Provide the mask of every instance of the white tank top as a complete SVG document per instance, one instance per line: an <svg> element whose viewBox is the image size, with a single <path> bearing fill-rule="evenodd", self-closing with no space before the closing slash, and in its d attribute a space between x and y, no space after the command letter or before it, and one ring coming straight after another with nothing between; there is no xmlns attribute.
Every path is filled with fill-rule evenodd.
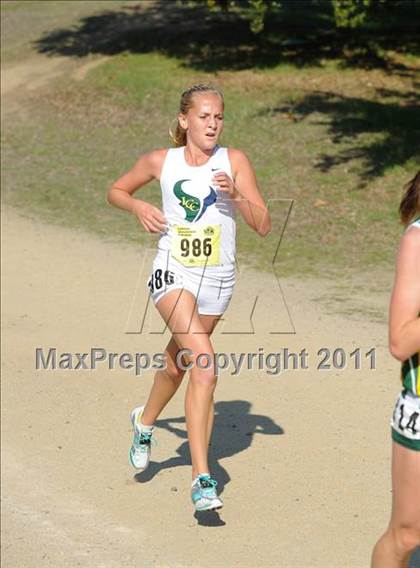
<svg viewBox="0 0 420 568"><path fill-rule="evenodd" d="M160 251L170 251L174 226L209 226L220 225L221 234L219 268L233 269L235 265L236 234L235 209L226 192L220 190L213 185L211 179L217 171L223 171L233 180L232 171L227 148L216 146L210 159L202 166L189 166L185 159L185 146L169 149L165 158L161 174L160 182L162 194L162 206L164 215L169 225L169 230L159 238L158 247ZM214 266L207 268L218 269Z"/></svg>

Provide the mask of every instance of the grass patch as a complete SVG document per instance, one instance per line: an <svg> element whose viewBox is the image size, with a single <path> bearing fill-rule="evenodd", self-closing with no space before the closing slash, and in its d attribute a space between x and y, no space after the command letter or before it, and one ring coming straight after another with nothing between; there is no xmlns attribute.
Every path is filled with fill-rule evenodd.
<svg viewBox="0 0 420 568"><path fill-rule="evenodd" d="M280 63L269 68L199 72L176 57L161 53L127 53L120 53L90 72L81 83L63 78L52 88L34 92L22 99L21 111L5 119L3 134L4 161L3 174L5 202L50 222L89 230L108 238L151 244L156 239L141 230L134 218L107 205L104 196L112 182L131 166L142 152L169 145L168 129L177 112L179 93L189 84L199 81L214 81L224 90L226 101L226 123L222 143L244 149L253 161L265 199L293 199L294 204L276 264L280 274L321 274L332 276L392 263L400 231L396 212L403 184L412 177L420 161L415 141L420 138L417 109L418 95L412 75L393 75L382 69L340 69L340 62L333 59L300 69L288 63ZM238 228L239 260L262 269L269 269L290 203L282 201L273 206L275 230L263 241L240 222ZM153 183L137 192L137 196L160 206L159 184ZM410 65L420 63L411 57Z"/></svg>

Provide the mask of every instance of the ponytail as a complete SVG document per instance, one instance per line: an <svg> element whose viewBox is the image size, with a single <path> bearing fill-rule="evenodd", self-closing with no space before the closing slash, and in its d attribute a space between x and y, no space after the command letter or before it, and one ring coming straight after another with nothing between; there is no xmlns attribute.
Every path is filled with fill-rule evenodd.
<svg viewBox="0 0 420 568"><path fill-rule="evenodd" d="M175 131L173 134L172 127L169 130L169 134L176 147L186 146L187 139L186 130L183 129L180 125L177 118L176 118L177 122L177 123Z"/></svg>
<svg viewBox="0 0 420 568"><path fill-rule="evenodd" d="M405 191L399 207L399 213L401 221L404 225L408 225L413 218L417 215L420 215L420 169L416 175L405 187Z"/></svg>

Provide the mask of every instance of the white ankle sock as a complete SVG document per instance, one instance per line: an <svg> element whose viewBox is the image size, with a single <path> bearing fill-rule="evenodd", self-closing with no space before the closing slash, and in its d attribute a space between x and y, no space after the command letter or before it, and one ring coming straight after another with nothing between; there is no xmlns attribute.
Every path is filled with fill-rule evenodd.
<svg viewBox="0 0 420 568"><path fill-rule="evenodd" d="M139 430L148 432L152 432L154 428L154 426L152 426L144 425L140 420L138 423L137 421L137 425L139 429Z"/></svg>

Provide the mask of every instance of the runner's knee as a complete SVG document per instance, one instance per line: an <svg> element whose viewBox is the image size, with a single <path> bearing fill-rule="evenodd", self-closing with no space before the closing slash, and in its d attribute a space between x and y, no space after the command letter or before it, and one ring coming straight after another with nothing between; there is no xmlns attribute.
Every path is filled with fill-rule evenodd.
<svg viewBox="0 0 420 568"><path fill-rule="evenodd" d="M412 551L418 546L420 545L420 526L403 526L401 525L392 529L393 534L399 553L406 554Z"/></svg>
<svg viewBox="0 0 420 568"><path fill-rule="evenodd" d="M214 368L214 358L213 354L205 353L194 354L190 358L192 364L190 380L197 384L208 386L215 387L217 379Z"/></svg>
<svg viewBox="0 0 420 568"><path fill-rule="evenodd" d="M172 357L167 357L167 366L165 370L165 371L167 375L173 382L178 383L182 380L185 374L185 370L184 370L177 365L176 361L171 358Z"/></svg>

